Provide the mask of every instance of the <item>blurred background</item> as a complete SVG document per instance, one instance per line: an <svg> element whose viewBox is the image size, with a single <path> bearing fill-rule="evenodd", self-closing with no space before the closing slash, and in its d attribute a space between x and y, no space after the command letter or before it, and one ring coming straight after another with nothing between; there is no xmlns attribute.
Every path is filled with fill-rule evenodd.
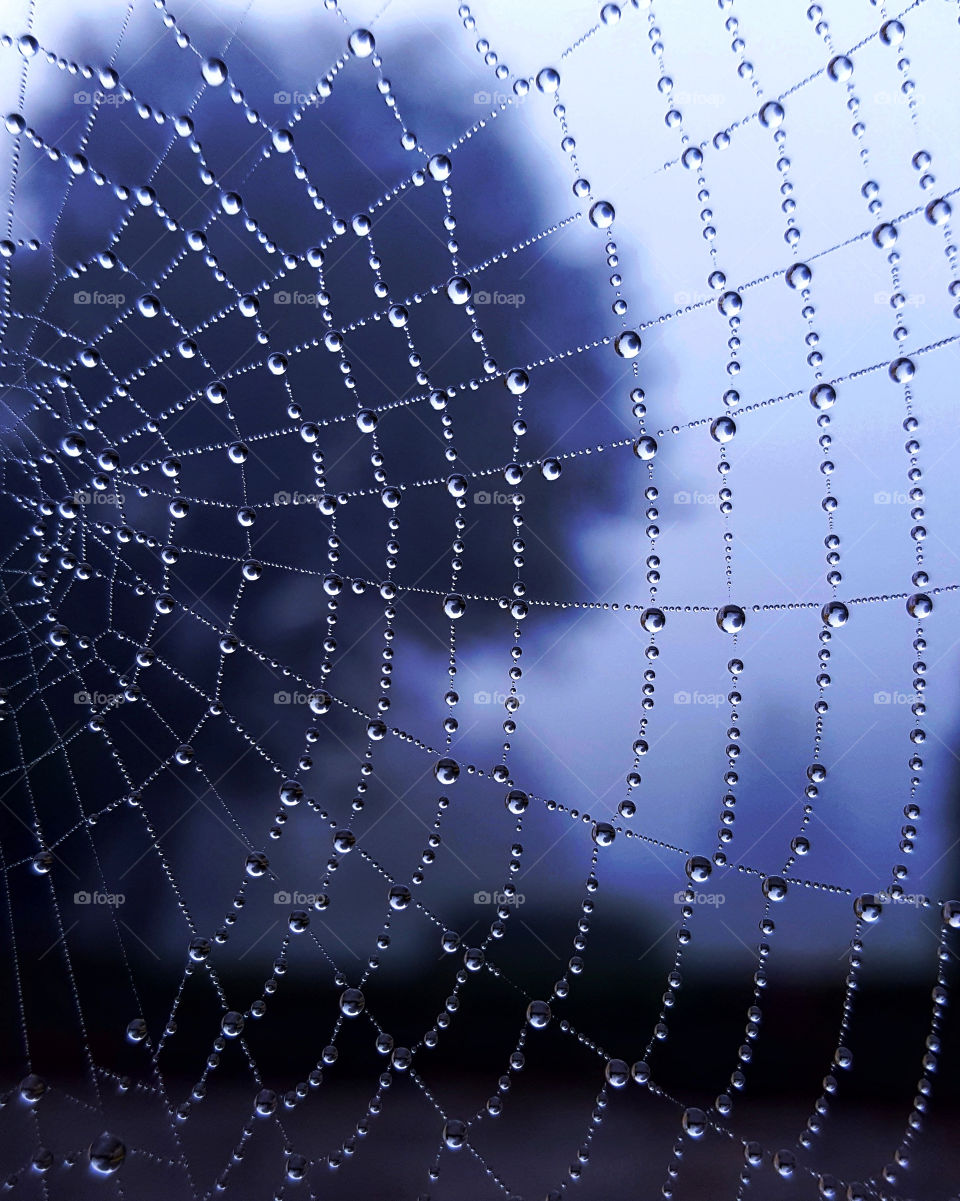
<svg viewBox="0 0 960 1201"><path fill-rule="evenodd" d="M356 5L191 3L181 10L99 3L3 4L2 90L7 123L11 254L3 259L2 588L4 975L0 1168L24 1196L206 1196L228 1164L227 1194L381 1197L543 1196L560 1185L592 1128L582 1196L655 1197L676 1165L675 1197L737 1195L745 1138L763 1144L757 1182L785 1197L818 1195L817 1173L868 1182L864 1195L945 1198L958 1190L956 1037L940 1018L940 1050L927 1042L939 962L949 984L956 942L941 952L941 902L957 894L957 594L936 593L922 651L903 601L916 565L902 389L885 369L895 354L889 266L867 231L896 217L907 352L955 336L949 254L922 206L956 186L960 154L951 68L960 34L949 6L926 0L902 15L905 40L884 45L876 5L840 0L823 12L836 52L852 49L865 161L844 86L826 75L827 49L803 7L658 5L655 20L686 133L703 150L719 265L742 297L738 424L722 479L709 421L725 412L729 326L717 311L695 172L679 165L680 133L666 124L647 9L580 2ZM827 768L784 903L768 905L760 876L781 873L802 821L816 729L827 523L802 300L787 285L779 151L732 39L739 31L764 98L779 97L825 378L841 381L829 428L843 599L868 598L832 636L820 759ZM927 571L933 588L958 581L955 343L915 356ZM549 997L560 978L571 983L503 1099L503 1114L470 1127L476 1157L444 1153L432 1181L445 1116L472 1117L498 1089L531 997ZM736 1068L764 942L763 1024L725 1135L712 1131L671 1159L685 1106L711 1106ZM642 1060L660 1018L681 930L691 933L650 1071L667 1099L631 1083L591 1122L607 1057ZM397 1070L367 1134L355 1131L390 1061L373 1047L378 1032L416 1047L454 990L461 1002L434 1050L420 1045L414 1063L428 1094ZM714 855L731 738L738 744L734 837L685 916L686 858ZM797 1143L831 1069L846 998L856 997L844 1040L854 1058L809 1149ZM855 990L846 993L857 896L887 891L900 864L904 896L867 927ZM666 624L647 660L648 526L653 519ZM919 1087L940 1065L912 1150L881 1187ZM644 346L631 362L615 353L614 271ZM106 1128L129 1148L116 1175L89 1173L85 1147ZM520 484L506 480L518 405L499 373L524 366ZM732 597L748 614L735 643L713 616L727 602L723 531L732 533ZM651 471L632 453L637 385L659 446ZM244 1039L204 1069L226 1010L248 1015ZM262 1088L287 1096L302 1080L309 1097L264 1119L250 1116ZM561 73L562 129L551 94L511 86L551 65ZM441 603L460 557L455 684L449 675L451 623ZM465 948L482 946L503 977L481 970L453 989ZM475 312L448 302L452 235ZM459 778L447 787L433 773L450 717ZM619 827L588 889L597 820ZM337 997L362 985L362 1020L341 1022ZM449 204L426 162L441 152L451 159ZM319 339L339 328L354 385ZM512 785L533 797L520 826L502 801ZM563 137L572 136L590 200L578 195ZM290 1151L313 1161L305 1184L284 1178ZM530 612L518 623L505 600L520 577ZM374 31L374 56L347 53L356 28ZM615 206L609 230L588 221L593 197ZM781 1177L770 1153L792 1146L801 1167ZM411 886L416 904L388 909L390 883ZM924 149L937 182L924 192L912 157ZM744 661L732 723L728 659ZM18 1095L30 1072L48 1086L38 1102ZM330 632L326 574L343 579ZM279 805L283 781L296 780L305 800ZM357 428L357 408L377 412L376 436ZM29 1166L39 1144L55 1154L48 1173ZM461 502L444 485L453 471L468 479ZM405 329L383 315L398 301L410 310ZM381 694L387 737L369 737ZM396 511L380 502L382 483L401 490ZM309 932L291 933L290 910L308 913ZM317 509L318 495L340 496L334 517ZM323 1086L307 1082L331 1044ZM369 241L350 227L356 213L370 217ZM916 81L913 125L902 79ZM646 715L646 754L631 749ZM535 465L560 457L559 479Z"/></svg>

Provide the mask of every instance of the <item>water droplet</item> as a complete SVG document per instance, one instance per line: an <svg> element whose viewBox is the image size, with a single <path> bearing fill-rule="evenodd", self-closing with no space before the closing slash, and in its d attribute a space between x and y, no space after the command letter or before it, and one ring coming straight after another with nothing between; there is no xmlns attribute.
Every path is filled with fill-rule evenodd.
<svg viewBox="0 0 960 1201"><path fill-rule="evenodd" d="M602 822L595 822L592 828L592 838L596 845L602 847L607 847L613 844L616 836L616 830L610 823Z"/></svg>
<svg viewBox="0 0 960 1201"><path fill-rule="evenodd" d="M126 1037L128 1041L134 1044L138 1044L144 1041L147 1037L148 1033L147 1024L143 1018L138 1017L130 1021L126 1028Z"/></svg>
<svg viewBox="0 0 960 1201"><path fill-rule="evenodd" d="M707 1128L707 1121L705 1112L698 1108L689 1108L684 1111L682 1118L682 1128L691 1139L698 1139L702 1138Z"/></svg>
<svg viewBox="0 0 960 1201"><path fill-rule="evenodd" d="M828 626L834 628L840 628L847 622L849 615L849 611L846 605L839 601L832 601L824 605L821 611L821 615L823 623Z"/></svg>
<svg viewBox="0 0 960 1201"><path fill-rule="evenodd" d="M712 872L712 864L708 858L701 856L692 856L686 861L685 870L687 876L693 883L704 883L710 876Z"/></svg>
<svg viewBox="0 0 960 1201"><path fill-rule="evenodd" d="M769 101L761 107L759 114L759 118L762 125L769 128L776 128L781 125L784 119L785 115L784 109L780 103L776 101Z"/></svg>
<svg viewBox="0 0 960 1201"><path fill-rule="evenodd" d="M251 852L246 858L245 863L245 868L246 874L252 878L258 878L264 876L269 869L269 860L263 851Z"/></svg>
<svg viewBox="0 0 960 1201"><path fill-rule="evenodd" d="M615 352L622 358L631 359L638 355L642 346L640 337L634 330L626 330L617 336L614 343Z"/></svg>
<svg viewBox="0 0 960 1201"><path fill-rule="evenodd" d="M607 1082L614 1088L623 1088L628 1082L630 1078L630 1069L625 1060L615 1058L608 1060L605 1069L605 1077Z"/></svg>
<svg viewBox="0 0 960 1201"><path fill-rule="evenodd" d="M960 901L952 900L948 900L943 904L942 911L942 917L945 924L951 928L955 929L960 928Z"/></svg>
<svg viewBox="0 0 960 1201"><path fill-rule="evenodd" d="M647 608L641 613L640 620L641 627L649 633L655 633L660 631L665 627L666 619L664 612L657 608Z"/></svg>
<svg viewBox="0 0 960 1201"><path fill-rule="evenodd" d="M854 898L854 911L857 917L868 923L874 923L879 920L882 913L882 904L875 895L865 894Z"/></svg>
<svg viewBox="0 0 960 1201"><path fill-rule="evenodd" d="M360 1015L365 1007L365 997L361 990L354 988L348 988L342 992L339 1001L340 1012L346 1017L352 1018Z"/></svg>
<svg viewBox="0 0 960 1201"><path fill-rule="evenodd" d="M137 303L137 308L141 315L148 318L152 318L159 314L161 306L158 298L155 295L147 293L138 298Z"/></svg>
<svg viewBox="0 0 960 1201"><path fill-rule="evenodd" d="M465 1145L467 1134L467 1128L465 1123L458 1119L447 1119L443 1127L443 1140L446 1147L450 1150L459 1150Z"/></svg>
<svg viewBox="0 0 960 1201"><path fill-rule="evenodd" d="M785 899L788 891L788 886L786 881L781 877L772 875L764 878L761 886L763 894L768 899L775 902L779 902Z"/></svg>
<svg viewBox="0 0 960 1201"><path fill-rule="evenodd" d="M66 456L75 458L81 456L86 447L86 441L82 434L78 431L70 431L61 438L59 444L61 450Z"/></svg>
<svg viewBox="0 0 960 1201"><path fill-rule="evenodd" d="M809 266L805 263L801 262L796 262L786 271L785 278L788 286L794 289L806 287L812 281L812 272Z"/></svg>
<svg viewBox="0 0 960 1201"><path fill-rule="evenodd" d="M536 85L541 92L548 94L554 93L558 90L560 83L560 76L557 70L552 67L545 67L539 71L536 77Z"/></svg>
<svg viewBox="0 0 960 1201"><path fill-rule="evenodd" d="M739 314L742 308L742 297L738 292L732 291L726 291L719 298L717 303L719 311L726 316L733 316Z"/></svg>
<svg viewBox="0 0 960 1201"><path fill-rule="evenodd" d="M535 1029L543 1029L551 1022L552 1013L550 1005L546 1002L542 1000L534 1000L529 1003L526 1012L526 1018L529 1025Z"/></svg>
<svg viewBox="0 0 960 1201"><path fill-rule="evenodd" d="M601 200L594 203L589 210L589 218L592 224L597 228L604 229L610 226L613 222L615 218L615 211L614 206L607 201Z"/></svg>
<svg viewBox="0 0 960 1201"><path fill-rule="evenodd" d="M448 786L456 782L460 773L460 766L456 761L450 758L441 758L434 767L434 776L441 785Z"/></svg>
<svg viewBox="0 0 960 1201"><path fill-rule="evenodd" d="M906 604L907 611L912 617L919 618L924 618L929 616L933 610L933 604L932 599L928 594L922 593L917 593L908 597Z"/></svg>
<svg viewBox="0 0 960 1201"><path fill-rule="evenodd" d="M515 815L520 815L527 809L529 802L529 798L526 792L518 789L513 789L506 794L505 801L505 805L508 811Z"/></svg>
<svg viewBox="0 0 960 1201"><path fill-rule="evenodd" d="M810 392L809 397L811 404L817 409L823 411L832 407L836 401L837 395L833 385L826 383L822 383L815 386Z"/></svg>
<svg viewBox="0 0 960 1201"><path fill-rule="evenodd" d="M125 1160L126 1150L125 1144L117 1137L108 1132L102 1132L90 1145L88 1151L88 1157L91 1168L99 1174L108 1175L115 1173L121 1166Z"/></svg>
<svg viewBox="0 0 960 1201"><path fill-rule="evenodd" d="M830 60L827 67L827 72L830 78L836 82L844 82L850 78L853 72L853 63L851 59L845 55L838 55Z"/></svg>
<svg viewBox="0 0 960 1201"><path fill-rule="evenodd" d="M353 31L348 38L348 47L351 53L360 58L367 58L374 52L376 43L374 36L369 30L360 28Z"/></svg>
<svg viewBox="0 0 960 1201"><path fill-rule="evenodd" d="M906 383L913 379L915 374L915 365L912 359L905 357L901 357L891 362L889 369L889 374L892 380L899 383Z"/></svg>
<svg viewBox="0 0 960 1201"><path fill-rule="evenodd" d="M222 85L227 80L227 69L225 63L221 60L217 58L207 58L202 65L202 75L207 84L214 87Z"/></svg>
<svg viewBox="0 0 960 1201"><path fill-rule="evenodd" d="M472 295L472 286L468 280L461 276L453 276L447 281L446 288L446 293L449 299L456 305L462 305L467 303Z"/></svg>
<svg viewBox="0 0 960 1201"><path fill-rule="evenodd" d="M452 170L452 163L448 156L444 154L435 154L428 161L427 168L430 175L435 181L443 181L450 177Z"/></svg>
<svg viewBox="0 0 960 1201"><path fill-rule="evenodd" d="M552 458L548 458L543 460L540 466L540 471L543 478L549 481L554 481L558 479L562 470L562 465L559 459Z"/></svg>
<svg viewBox="0 0 960 1201"><path fill-rule="evenodd" d="M303 799L303 789L299 782L293 779L287 779L281 785L279 791L279 798L284 805L290 807L297 805Z"/></svg>
<svg viewBox="0 0 960 1201"><path fill-rule="evenodd" d="M925 216L927 221L932 225L939 226L946 224L952 212L951 204L944 198L939 198L930 202L925 209Z"/></svg>
<svg viewBox="0 0 960 1201"><path fill-rule="evenodd" d="M635 440L633 444L633 449L637 458L643 461L648 461L654 458L658 449L658 444L656 439L648 435L643 435Z"/></svg>
<svg viewBox="0 0 960 1201"><path fill-rule="evenodd" d="M879 248L884 249L891 249L895 244L898 237L898 232L896 226L891 223L888 222L879 224L873 231L872 236L873 243Z"/></svg>
<svg viewBox="0 0 960 1201"><path fill-rule="evenodd" d="M733 439L736 433L737 428L735 422L730 418L725 416L715 419L710 426L710 433L712 438L719 443L726 443Z"/></svg>
<svg viewBox="0 0 960 1201"><path fill-rule="evenodd" d="M529 377L526 371L519 369L511 369L505 377L505 383L508 390L514 395L523 395L529 386Z"/></svg>
<svg viewBox="0 0 960 1201"><path fill-rule="evenodd" d="M465 613L467 607L464 598L458 594L449 594L444 597L443 604L443 609L446 616L452 620L456 620L462 617Z"/></svg>
<svg viewBox="0 0 960 1201"><path fill-rule="evenodd" d="M741 607L731 604L722 607L716 614L716 621L719 628L726 633L734 634L742 630L745 624L746 616L744 611Z"/></svg>

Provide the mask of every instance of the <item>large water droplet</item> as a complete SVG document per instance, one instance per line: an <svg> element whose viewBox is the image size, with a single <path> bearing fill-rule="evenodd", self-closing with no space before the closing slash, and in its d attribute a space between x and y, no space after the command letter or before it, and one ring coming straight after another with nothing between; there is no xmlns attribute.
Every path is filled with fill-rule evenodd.
<svg viewBox="0 0 960 1201"><path fill-rule="evenodd" d="M744 611L741 607L731 604L723 606L716 614L716 621L719 628L728 634L734 634L742 630L745 624L746 616Z"/></svg>
<svg viewBox="0 0 960 1201"><path fill-rule="evenodd" d="M90 1145L88 1151L89 1162L92 1169L99 1174L108 1175L115 1173L121 1166L125 1160L126 1150L125 1144L114 1135L108 1132L102 1132Z"/></svg>
<svg viewBox="0 0 960 1201"><path fill-rule="evenodd" d="M217 58L207 58L202 65L202 75L207 84L214 87L222 85L227 80L227 69L225 63L221 60Z"/></svg>
<svg viewBox="0 0 960 1201"><path fill-rule="evenodd" d="M339 1001L339 1007L342 1014L346 1017L351 1018L359 1016L365 1007L365 997L361 990L354 988L348 988L342 992Z"/></svg>
<svg viewBox="0 0 960 1201"><path fill-rule="evenodd" d="M348 37L348 47L351 53L359 58L369 57L374 51L376 46L374 35L367 29L360 28L353 31Z"/></svg>
<svg viewBox="0 0 960 1201"><path fill-rule="evenodd" d="M447 281L446 288L446 293L449 299L456 305L462 305L467 303L472 295L472 286L468 280L464 277L458 276L453 276Z"/></svg>
<svg viewBox="0 0 960 1201"><path fill-rule="evenodd" d="M837 601L832 601L824 605L821 612L821 616L825 625L834 628L842 627L847 622L849 615L849 611L847 607L843 602Z"/></svg>

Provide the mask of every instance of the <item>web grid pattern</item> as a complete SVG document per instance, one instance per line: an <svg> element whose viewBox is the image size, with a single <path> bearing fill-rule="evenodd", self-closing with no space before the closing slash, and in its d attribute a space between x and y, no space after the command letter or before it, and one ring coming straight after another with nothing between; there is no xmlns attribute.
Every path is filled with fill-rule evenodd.
<svg viewBox="0 0 960 1201"><path fill-rule="evenodd" d="M253 1195L243 1174L251 1159L266 1165L274 1197L326 1197L375 1146L377 1120L411 1093L433 1149L421 1168L423 1195L521 1196L490 1130L508 1127L517 1084L549 1038L552 1056L573 1055L593 1093L571 1146L538 1191L557 1198L591 1177L591 1149L627 1090L650 1099L676 1122L658 1162L660 1196L682 1195L685 1168L708 1145L736 1167L722 1178L732 1197L776 1176L824 1199L900 1196L935 1091L960 903L909 888L923 797L928 618L954 604L955 580L930 578L927 560L923 370L956 346L960 275L949 189L938 183L908 51L912 38L957 37L953 6L918 0L898 13L864 3L871 31L853 45L837 45L821 5L805 14L824 66L782 90L732 0L720 1L716 44L754 96L749 112L706 138L684 108L657 4L605 4L552 66L512 74L464 4L457 17L490 74L491 107L451 145L422 147L389 80L376 17L361 29L331 0L324 15L340 51L309 97L292 96L283 121L268 119L245 97L238 29L208 55L160 0L151 11L161 52L192 85L192 101L172 115L116 67L138 8L131 3L108 62L78 65L32 31L7 30L0 51L18 75L19 107L5 118L11 166L2 266L3 476L3 878L10 1012L23 1069L4 1103L20 1151L6 1185L26 1196L82 1196L89 1185L138 1198L159 1178L169 1196ZM645 187L668 181L697 208L706 296L639 319L638 285L618 244L618 198L594 193L564 81L579 55L621 37L634 45L647 101L674 140L675 157L650 169ZM860 616L896 611L900 642L876 652L896 658L910 703L898 717L901 827L876 893L803 872L830 785L831 659ZM636 638L635 725L613 805L550 796L512 765L525 731L524 651L541 619L628 620ZM929 1014L916 1058L921 1081L889 1158L858 1179L830 1175L816 1153L852 1067L856 1000L874 936L906 902L929 933ZM843 930L842 980L820 1086L801 1127L769 1145L741 1117L777 957L779 913L804 905ZM821 575L812 597L743 596L736 492L751 483L735 452L749 426L802 406L816 452ZM674 865L681 880L671 962L649 1026L631 1049L612 1044L573 1001L590 974L590 941L601 922L605 861L617 854ZM659 739L656 687L673 644L693 622L724 644L726 665L715 750L720 801L715 836L676 840L644 820L645 778ZM584 485L578 469L601 459L642 473L645 593L629 597L546 596L528 563L527 514ZM807 668L805 775L775 844L737 849L738 801L755 630L786 616L816 630ZM695 935L714 919L703 899L721 887L751 889L760 915L739 1036L719 1095L663 1082ZM485 257L466 258L457 159L513 118L523 103L551 113L574 209ZM911 568L898 588L851 596L841 559L853 539L832 481L859 430L834 440L833 423L858 380L886 388L880 419L899 435L907 512L896 514ZM573 229L589 234L606 323L511 367L480 320L504 268L533 261ZM716 507L723 596L670 601L670 530L661 527L665 450L708 435L720 483ZM862 229L831 244L813 245L800 230L818 198L791 163L792 109L815 86L849 129L849 153L861 172ZM582 853L571 948L554 982L505 967L531 844L547 848L571 831ZM315 147L336 136L322 118L346 80L378 98L412 168L342 212ZM737 278L739 249L710 193L715 164L757 129L776 179L784 261L754 278ZM819 317L818 276L837 254L883 264L889 321L880 357L853 365ZM644 395L647 334L703 320L723 342L704 409L675 421L668 398ZM517 1021L482 1105L453 1104L432 1070L478 993ZM859 63L883 54L913 134L914 205L898 209L870 174L877 129L860 110ZM538 383L600 356L614 375L621 434L596 441L588 423L540 438ZM448 977L446 1000L405 1043L377 1003L378 981L425 932ZM504 712L493 762L472 745L458 686L474 619L495 631ZM806 375L773 395L739 384L751 347L751 309L787 297ZM315 1028L297 1043L297 1083L283 1085L257 1043L294 979L315 991ZM430 881L489 856L502 878L487 928L462 928ZM372 1094L349 1135L321 1147L309 1126L351 1058L368 1068ZM90 89L89 115L62 135L33 122L30 95L45 71ZM429 242L430 283L399 293L388 284L393 217L400 209ZM32 1004L55 988L77 1053L62 1081L32 1030ZM212 1176L191 1140L212 1106L233 1113L217 1079L232 1072L245 1099ZM453 868L444 858L450 825L472 821L474 799L497 812L497 845L470 844ZM158 954L123 904L146 907L169 902L180 958ZM33 170L57 196L52 229L34 235L21 194ZM919 340L906 313L916 278L935 281L939 298ZM390 816L398 805L422 844L413 862L397 862ZM446 540L406 563L407 539L439 512ZM215 146L216 118L254 141L247 159ZM106 1041L97 1013L108 990L130 1016ZM272 624L290 604L309 608L298 639ZM496 586L470 563L490 543L499 547ZM252 960L270 974L253 998L236 981ZM478 405L498 427L496 444L477 431ZM364 896L341 917L341 879ZM65 263L57 239L95 247ZM431 647L403 665L405 635ZM302 894L300 850L311 855L313 882ZM90 1129L82 1143L63 1145L58 1129ZM280 705L267 727L255 699ZM93 204L94 228L73 216Z"/></svg>

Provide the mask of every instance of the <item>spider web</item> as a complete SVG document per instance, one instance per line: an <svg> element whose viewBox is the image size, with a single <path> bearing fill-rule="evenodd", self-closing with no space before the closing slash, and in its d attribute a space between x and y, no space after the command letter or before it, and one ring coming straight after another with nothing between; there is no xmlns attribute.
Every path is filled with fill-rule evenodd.
<svg viewBox="0 0 960 1201"><path fill-rule="evenodd" d="M504 1196L639 1195L629 1147L639 1125L650 1132L641 1195L742 1195L777 1176L799 1196L899 1197L915 1160L946 1153L924 1136L945 1034L955 902L910 883L927 753L927 617L954 604L951 557L931 548L925 517L927 474L952 498L940 444L956 431L944 402L960 284L951 220L950 127L931 136L924 99L950 84L935 44L958 36L949 4L811 6L797 26L819 64L803 77L780 80L773 36L756 5L722 0L701 33L665 4L582 5L574 39L521 74L508 69L467 6L457 12L463 51L476 50L483 86L458 80L477 116L445 142L412 131L442 124L411 78L389 82L392 7L358 20L328 0L321 15L331 65L308 90L275 92L272 110L241 18L215 50L164 6L125 9L111 54L87 66L44 38L41 5L2 38L17 98L6 121L12 163L3 256L3 867L12 1091L5 1098L7 1187L28 1196L355 1196L362 1163L373 1162L359 1195ZM856 1072L857 1019L874 962L888 974L907 944L923 960L924 1012L901 1021L920 1080L895 1143L849 1176L828 1133ZM820 825L858 837L834 810L847 781L837 763L856 748L890 769L868 811L888 840L881 860L807 875ZM599 140L579 136L577 103L628 65L650 136L617 188L594 190L586 176L614 177ZM779 963L794 937L827 946L834 993L824 1023L795 1034L770 1023ZM722 1078L681 1053L711 1021L711 980L696 955L732 933L742 959L736 1029L716 1026ZM819 562L814 588L781 579L810 549L787 537L776 566L751 567L748 542L782 473ZM811 1061L817 1086L785 1128L750 1103L752 1077L780 1062L777 1040ZM497 137L526 113L556 197L549 221L531 224ZM740 115L719 127L679 75L687 37L742 86ZM616 730L615 790L589 755L573 769L554 695L570 688L574 723L598 720ZM881 453L900 473L873 544L874 515L840 506L835 474L857 492L856 464ZM582 619L627 633L591 671L575 657L537 688L536 669ZM631 528L599 575L575 549L596 497ZM578 294L576 328L525 280L545 255L577 238L557 285ZM842 345L842 278L861 277L883 295L858 344ZM717 483L702 547L675 525L706 458ZM772 821L756 780L769 741L784 748L791 806ZM709 713L681 686L670 722L656 693L702 658L716 693ZM549 1099L543 1061L570 1067L576 1111L527 1127ZM606 888L659 910L667 928L637 944ZM844 230L819 179L835 152L838 189L855 179L858 223ZM661 256L671 304L639 303L642 253ZM782 678L801 717L770 729L760 702ZM843 708L868 685L889 723L862 730ZM757 448L785 420L798 474ZM764 640L784 621L803 657L787 667ZM654 990L632 965L660 945L667 960ZM801 128L823 109L821 156L806 158ZM858 81L877 76L891 92L869 105ZM336 104L366 106L341 138ZM928 859L948 854L946 815ZM911 165L883 154L912 142ZM391 1144L375 1137L400 1109ZM562 917L567 950L548 946ZM663 363L681 357L671 394ZM704 777L689 750L704 743Z"/></svg>

